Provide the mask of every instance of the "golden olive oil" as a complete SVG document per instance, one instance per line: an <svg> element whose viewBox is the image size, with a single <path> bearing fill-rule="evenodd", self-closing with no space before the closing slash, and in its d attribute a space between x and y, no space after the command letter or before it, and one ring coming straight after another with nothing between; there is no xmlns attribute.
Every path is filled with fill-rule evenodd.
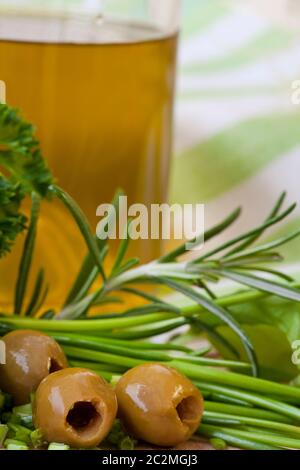
<svg viewBox="0 0 300 470"><path fill-rule="evenodd" d="M73 19L67 18L0 16L0 79L6 83L6 95L7 103L20 109L25 118L36 125L43 152L59 184L75 198L87 216L95 233L97 222L96 209L99 204L110 202L116 189L123 188L128 196L128 203L159 203L165 201L167 188L170 151L177 40L177 35L166 36L160 31L145 24ZM44 202L42 206L36 250L33 266L33 278L40 266L44 266L50 289L46 305L60 305L78 270L85 251L85 246L73 221L59 202ZM0 308L5 309L11 305L23 240L21 236L13 253L0 262ZM156 257L161 249L159 241L133 242L133 253L145 260Z"/></svg>

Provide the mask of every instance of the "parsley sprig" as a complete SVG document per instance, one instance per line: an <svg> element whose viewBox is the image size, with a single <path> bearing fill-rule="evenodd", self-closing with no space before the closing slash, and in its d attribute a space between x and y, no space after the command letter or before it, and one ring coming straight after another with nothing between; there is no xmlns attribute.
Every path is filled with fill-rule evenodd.
<svg viewBox="0 0 300 470"><path fill-rule="evenodd" d="M34 127L22 119L16 110L4 104L0 103L0 258L7 254L11 249L17 237L26 228L26 216L20 211L21 203L26 195L37 194L42 197L46 197L48 193L48 189L53 180L52 175L40 151L39 144L34 135Z"/></svg>

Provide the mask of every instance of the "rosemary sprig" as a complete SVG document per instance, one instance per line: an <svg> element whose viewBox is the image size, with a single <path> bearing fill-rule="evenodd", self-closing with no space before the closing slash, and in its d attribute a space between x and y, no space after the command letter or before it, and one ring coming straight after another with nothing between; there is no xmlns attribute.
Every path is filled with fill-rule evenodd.
<svg viewBox="0 0 300 470"><path fill-rule="evenodd" d="M36 279L33 290L32 295L25 312L25 316L33 316L38 312L40 308L43 304L47 296L48 290L49 290L49 286L47 284L44 288L44 270L45 269L41 268L38 273L36 277Z"/></svg>
<svg viewBox="0 0 300 470"><path fill-rule="evenodd" d="M241 214L241 208L237 208L223 221L210 229L203 234L201 234L197 237L196 237L191 241L195 247L199 244L203 242L203 240L208 241L214 237L221 233L227 228L233 224ZM158 262L169 262L175 260L186 253L186 243L180 244L180 246L159 258Z"/></svg>
<svg viewBox="0 0 300 470"><path fill-rule="evenodd" d="M233 246L238 244L240 242L246 241L250 242L251 238L255 236L260 236L269 228L280 222L293 212L296 207L296 202L290 206L286 210L271 218L267 220L259 226L232 239L222 244L216 248L208 252L204 255L193 260L193 263L198 263L209 258L214 255L219 253ZM228 255L232 253L229 250L227 254Z"/></svg>
<svg viewBox="0 0 300 470"><path fill-rule="evenodd" d="M253 376L258 374L257 366L257 362L255 352L249 339L247 335L236 321L227 310L217 305L213 300L206 297L198 292L196 287L193 288L166 278L160 278L159 282L166 285L171 288L181 293L187 297L195 301L199 305L220 319L232 329L239 337L244 345L245 349L250 360L252 364Z"/></svg>
<svg viewBox="0 0 300 470"><path fill-rule="evenodd" d="M254 242L257 241L264 232L264 228L262 228L260 232L255 233L230 251L229 250L228 256L233 255L241 251L245 250L248 246L253 245ZM285 191L280 194L280 195L275 205L272 209L269 215L264 222L268 222L276 217L282 207L287 195Z"/></svg>
<svg viewBox="0 0 300 470"><path fill-rule="evenodd" d="M98 275L98 268L95 262L93 255L88 251L88 252L83 261L81 268L65 301L63 306L66 306L70 304L80 300L86 295L96 279ZM99 247L102 263L105 257L107 245L105 240L97 238L96 240ZM101 232L105 232L106 229L111 220L115 213L112 210L108 213L106 218L102 220ZM112 206L118 214L119 197L123 195L123 191L117 190L112 202Z"/></svg>
<svg viewBox="0 0 300 470"><path fill-rule="evenodd" d="M15 296L14 312L17 314L21 314L24 298L25 293L28 281L29 274L31 262L33 254L34 247L37 230L37 226L40 204L40 198L36 193L32 193L32 204L30 224L28 230L23 249L23 253L19 267L19 271L17 281L16 283Z"/></svg>
<svg viewBox="0 0 300 470"><path fill-rule="evenodd" d="M76 222L86 242L89 252L92 256L101 276L104 281L106 277L103 269L101 255L99 248L90 228L85 215L75 201L71 197L71 196L62 189L55 185L48 186L50 191L61 200L68 209L71 214Z"/></svg>

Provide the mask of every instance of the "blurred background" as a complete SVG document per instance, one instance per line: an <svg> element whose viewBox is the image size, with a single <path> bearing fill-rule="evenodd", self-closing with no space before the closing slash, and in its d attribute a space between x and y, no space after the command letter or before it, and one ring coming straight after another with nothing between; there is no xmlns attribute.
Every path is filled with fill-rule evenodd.
<svg viewBox="0 0 300 470"><path fill-rule="evenodd" d="M300 105L291 104L292 82L300 78L300 2L296 0L183 0L182 32L179 59L179 72L176 111L175 150L172 169L170 198L174 202L206 202L206 224L208 225L221 218L236 205L244 205L244 211L241 220L229 234L236 233L242 227L249 227L266 216L278 194L287 189L289 201L300 201ZM282 248L288 262L294 262L300 259L300 241L295 241ZM287 224L279 229L281 234L300 226L300 211L298 208Z"/></svg>

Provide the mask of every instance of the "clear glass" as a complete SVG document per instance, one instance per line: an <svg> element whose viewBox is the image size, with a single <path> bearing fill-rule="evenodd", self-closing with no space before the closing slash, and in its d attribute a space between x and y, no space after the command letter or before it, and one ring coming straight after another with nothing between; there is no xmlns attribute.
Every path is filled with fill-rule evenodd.
<svg viewBox="0 0 300 470"><path fill-rule="evenodd" d="M34 123L45 155L58 181L80 204L95 230L97 221L96 209L99 204L109 202L117 188L122 187L128 195L129 203L159 203L165 201L167 193L170 152L172 147L172 124L180 0L70 0L64 1L18 0L0 0L0 77L6 84L6 99L9 104L19 108L26 119ZM60 204L43 202L32 278L41 266L45 268L50 287L47 301L50 306L61 304L64 295L77 272L85 252L85 247L74 223ZM23 239L12 254L0 263L1 293L0 308L10 305ZM161 251L160 241L135 241L132 246L133 254L147 260L155 258Z"/></svg>

